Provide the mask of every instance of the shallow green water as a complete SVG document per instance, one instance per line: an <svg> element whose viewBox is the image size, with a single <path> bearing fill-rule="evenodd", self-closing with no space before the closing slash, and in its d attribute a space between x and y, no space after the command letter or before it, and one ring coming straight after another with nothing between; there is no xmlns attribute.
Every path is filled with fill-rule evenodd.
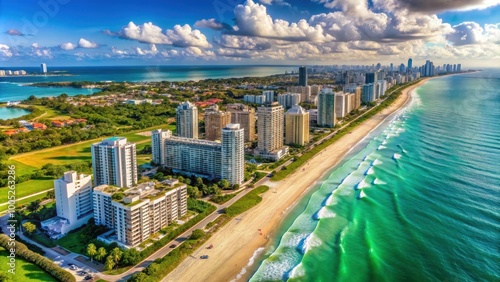
<svg viewBox="0 0 500 282"><path fill-rule="evenodd" d="M274 281L278 280L301 281L500 281L500 210L500 71L485 71L477 73L439 78L430 81L418 89L412 105L373 132L337 167L300 202L278 231L275 245L265 251L250 281ZM362 190L365 197L359 198Z"/></svg>

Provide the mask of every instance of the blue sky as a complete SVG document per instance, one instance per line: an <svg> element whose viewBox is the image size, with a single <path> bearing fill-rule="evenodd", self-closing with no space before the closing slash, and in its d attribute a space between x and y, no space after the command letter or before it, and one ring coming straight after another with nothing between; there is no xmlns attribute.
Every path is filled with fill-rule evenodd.
<svg viewBox="0 0 500 282"><path fill-rule="evenodd" d="M457 61L474 66L492 66L495 59L500 59L500 0L368 0L245 0L123 1L32 0L16 1L0 0L0 66L25 66L36 65L43 61L50 65L64 65L225 64L341 64L402 63L410 56L418 60L432 59L438 63Z"/></svg>

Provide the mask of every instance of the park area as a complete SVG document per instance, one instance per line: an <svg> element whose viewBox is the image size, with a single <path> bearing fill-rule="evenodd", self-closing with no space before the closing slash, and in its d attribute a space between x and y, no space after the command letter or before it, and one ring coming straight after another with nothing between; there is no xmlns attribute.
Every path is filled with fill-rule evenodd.
<svg viewBox="0 0 500 282"><path fill-rule="evenodd" d="M39 170L45 165L49 164L58 165L72 165L76 163L91 162L91 152L90 148L92 144L98 142L108 137L100 138L81 142L73 144L65 145L16 155L10 158L6 163L9 165L15 165L16 178L18 178L24 175L32 174ZM16 184L16 197L18 206L23 205L35 200L45 198L47 190L53 188L54 177L39 176L35 179ZM176 126L168 125L163 125L119 135L127 138L128 142L136 143L137 156L138 166L151 161L151 154L139 154L146 146L151 145L151 138L149 132L155 129L160 129L160 128L173 130ZM1 203L6 203L7 191L7 187L0 188L0 213L7 210L7 205L2 205Z"/></svg>

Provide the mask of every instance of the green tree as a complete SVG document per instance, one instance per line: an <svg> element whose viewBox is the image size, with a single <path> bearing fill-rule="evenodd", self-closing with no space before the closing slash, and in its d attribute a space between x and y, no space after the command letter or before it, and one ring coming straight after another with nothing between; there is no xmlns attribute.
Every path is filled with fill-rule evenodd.
<svg viewBox="0 0 500 282"><path fill-rule="evenodd" d="M111 254L106 258L105 266L104 269L107 270L112 270L115 265L115 263Z"/></svg>
<svg viewBox="0 0 500 282"><path fill-rule="evenodd" d="M53 190L49 191L48 190L46 197L49 199L55 199L55 191Z"/></svg>
<svg viewBox="0 0 500 282"><path fill-rule="evenodd" d="M41 200L36 200L31 202L30 202L28 206L27 205L27 209L31 212L36 212L40 207Z"/></svg>
<svg viewBox="0 0 500 282"><path fill-rule="evenodd" d="M97 254L97 250L95 244L92 243L87 246L87 255L91 258L91 262L93 261L93 257Z"/></svg>
<svg viewBox="0 0 500 282"><path fill-rule="evenodd" d="M203 230L199 229L195 229L195 231L194 229L190 237L190 239L191 239L195 240L200 238L204 236L205 232Z"/></svg>
<svg viewBox="0 0 500 282"><path fill-rule="evenodd" d="M115 264L116 266L122 257L123 253L121 249L117 247L111 251L110 255L112 258Z"/></svg>
<svg viewBox="0 0 500 282"><path fill-rule="evenodd" d="M219 184L220 188L224 190L229 189L231 185L226 179L221 179L223 180L220 180L218 184Z"/></svg>
<svg viewBox="0 0 500 282"><path fill-rule="evenodd" d="M36 230L36 226L32 223L30 222L26 222L22 225L25 231L28 235L29 236L31 236L34 231Z"/></svg>
<svg viewBox="0 0 500 282"><path fill-rule="evenodd" d="M101 247L97 250L96 259L100 261L105 258L105 257L107 254L107 252L105 248L103 247Z"/></svg>

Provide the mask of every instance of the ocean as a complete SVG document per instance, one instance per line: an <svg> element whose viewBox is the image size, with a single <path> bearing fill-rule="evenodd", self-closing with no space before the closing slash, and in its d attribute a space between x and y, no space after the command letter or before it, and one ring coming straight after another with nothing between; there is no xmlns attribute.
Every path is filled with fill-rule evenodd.
<svg viewBox="0 0 500 282"><path fill-rule="evenodd" d="M187 81L192 80L197 81L211 78L256 77L278 74L283 74L286 72L297 71L298 67L288 66L113 66L91 67L49 67L49 72L55 72L59 75L37 76L0 77L0 102L23 100L32 95L39 97L57 96L65 92L70 96L81 94L91 94L100 90L98 89L80 89L65 87L35 87L29 86L30 83L43 82L90 81L94 82L105 81L111 81L120 82L127 81L131 82L154 81ZM39 68L1 68L4 69L17 70L21 69L25 70L29 73L35 73L39 72Z"/></svg>
<svg viewBox="0 0 500 282"><path fill-rule="evenodd" d="M253 267L251 281L500 281L500 208L500 69L436 78L417 89L411 104L374 130L335 167L322 178L293 209L275 233L270 245L262 253Z"/></svg>

